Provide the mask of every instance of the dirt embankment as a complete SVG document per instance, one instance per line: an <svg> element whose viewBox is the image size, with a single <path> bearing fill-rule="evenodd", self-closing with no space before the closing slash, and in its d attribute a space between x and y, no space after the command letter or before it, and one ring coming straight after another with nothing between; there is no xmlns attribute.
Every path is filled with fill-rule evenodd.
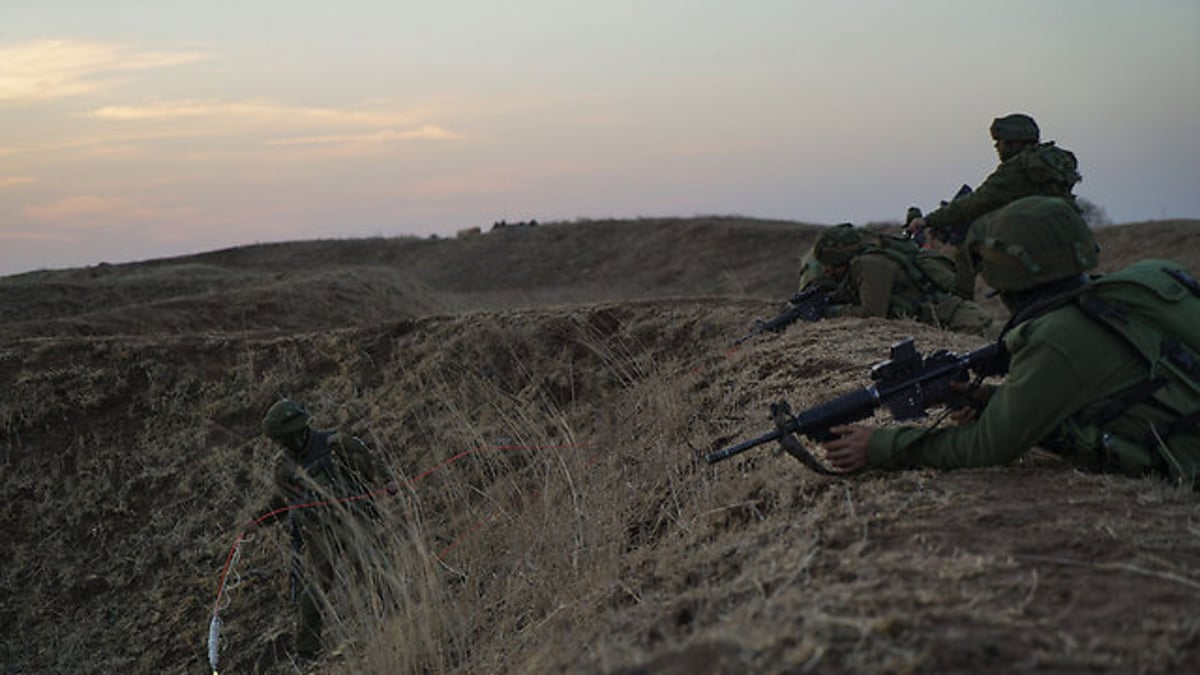
<svg viewBox="0 0 1200 675"><path fill-rule="evenodd" d="M343 649L303 669L276 653L290 625L285 533L267 529L242 546L222 611L222 672L1015 672L1188 672L1200 669L1200 509L1194 494L1159 482L1080 473L1040 453L1001 469L822 477L766 446L710 467L703 454L768 430L767 405L781 398L803 408L868 382L867 371L900 337L913 336L921 348L972 349L977 340L906 322L840 320L802 326L731 349L730 342L793 290L795 261L814 235L803 225L718 220L529 227L461 241L310 242L224 251L179 259L0 278L5 327L0 347L4 546L0 550L0 658L7 672L207 672L205 644L219 573L239 529L265 502L273 452L257 434L261 413L281 392L296 395L315 412L318 424L354 432L384 456L404 489L382 501L370 544L371 573L348 577L334 598L329 637ZM1110 227L1098 231L1107 270L1139 257L1172 257L1197 270L1199 222Z"/></svg>

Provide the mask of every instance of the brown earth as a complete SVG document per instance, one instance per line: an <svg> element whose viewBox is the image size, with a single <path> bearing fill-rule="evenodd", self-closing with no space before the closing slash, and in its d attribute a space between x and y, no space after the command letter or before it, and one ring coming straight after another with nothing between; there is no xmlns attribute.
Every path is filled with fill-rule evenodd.
<svg viewBox="0 0 1200 675"><path fill-rule="evenodd" d="M845 319L805 325L729 346L794 290L797 260L818 230L802 224L730 218L565 223L499 230L471 238L314 241L244 247L185 257L0 277L0 360L4 545L0 549L0 661L8 673L209 672L205 646L222 568L243 524L264 505L273 451L257 433L262 412L282 392L304 400L322 425L353 432L382 454L404 485L398 496L380 499L369 573L349 575L334 598L328 639L341 645L316 664L296 665L284 646L291 621L284 532L266 529L242 545L222 603L222 673L563 672L606 673L880 672L1199 672L1200 655L1200 508L1195 493L1157 481L1081 473L1036 450L1014 466L983 470L869 473L847 479L819 476L766 446L711 466L703 454L769 430L766 405L781 398L803 408L868 383L867 371L896 340L913 335L921 348L973 349L979 340L911 323ZM1101 228L1102 272L1143 257L1168 257L1200 272L1200 221L1169 221Z"/></svg>

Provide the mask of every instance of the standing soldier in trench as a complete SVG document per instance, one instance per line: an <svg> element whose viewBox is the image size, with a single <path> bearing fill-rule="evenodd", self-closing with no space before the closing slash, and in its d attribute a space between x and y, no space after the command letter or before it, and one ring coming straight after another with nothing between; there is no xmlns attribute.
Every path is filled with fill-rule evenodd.
<svg viewBox="0 0 1200 675"><path fill-rule="evenodd" d="M259 526L288 521L295 555L292 583L293 602L298 600L299 608L294 636L294 648L298 659L313 660L322 650L323 606L340 570L362 562L365 544L361 520L378 516L369 499L357 499L370 493L369 486L385 484L388 493L396 493L396 483L388 478L382 465L359 439L337 431L312 429L309 424L311 417L306 408L286 397L272 405L262 420L262 432L281 448L274 476L275 491L259 517L247 524L246 529L250 533ZM310 508L296 508L309 504L321 504ZM305 561L298 570L302 550Z"/></svg>

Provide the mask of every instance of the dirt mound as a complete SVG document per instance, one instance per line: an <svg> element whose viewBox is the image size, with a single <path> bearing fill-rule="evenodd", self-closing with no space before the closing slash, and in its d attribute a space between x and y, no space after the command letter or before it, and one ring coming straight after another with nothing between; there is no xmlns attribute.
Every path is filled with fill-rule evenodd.
<svg viewBox="0 0 1200 675"><path fill-rule="evenodd" d="M1115 271L1143 258L1166 258L1176 261L1195 273L1200 269L1200 220L1168 220L1104 227L1094 230L1101 250L1099 272Z"/></svg>
<svg viewBox="0 0 1200 675"><path fill-rule="evenodd" d="M896 340L912 335L920 348L973 349L978 341L917 324L849 319L799 326L731 348L755 316L768 317L795 282L759 270L792 265L813 233L795 225L729 223L677 221L641 232L647 222L511 229L463 241L313 242L237 249L181 259L0 278L7 325L0 347L4 547L0 548L0 656L7 672L208 672L205 643L220 571L243 522L262 511L273 452L257 433L262 412L281 393L296 395L314 411L317 425L353 432L383 455L404 486L398 495L378 500L369 576L349 578L334 599L329 638L341 648L305 668L277 652L290 630L286 533L266 529L241 546L222 608L221 672L1011 672L1015 670L1185 672L1200 669L1200 638L1194 608L1200 594L1200 551L1195 494L1159 482L1083 474L1039 454L1002 469L822 477L766 446L713 466L701 460L710 451L768 430L767 405L783 398L799 409L868 383L867 371ZM1196 222L1106 228L1097 233L1106 252L1197 261ZM568 251L591 270L570 276L556 259Z"/></svg>
<svg viewBox="0 0 1200 675"><path fill-rule="evenodd" d="M250 246L169 259L59 271L44 271L0 278L0 337L94 335L328 329L415 316L665 297L718 295L785 297L795 286L797 261L819 230L803 224L731 218L701 218L575 223L499 229L482 236L460 240L403 238L299 242Z"/></svg>
<svg viewBox="0 0 1200 675"><path fill-rule="evenodd" d="M156 270L156 274L135 274L96 284L78 283L56 284L48 290L31 283L20 289L26 306L13 314L40 317L13 321L0 327L0 336L15 337L25 336L54 337L159 334L179 335L212 333L313 331L426 315L442 307L436 294L395 269L375 267L315 270L301 275L274 275L267 273L232 272L223 268L213 268L213 273L191 282L157 285L156 279L170 270ZM192 265L183 265L184 272L195 270Z"/></svg>

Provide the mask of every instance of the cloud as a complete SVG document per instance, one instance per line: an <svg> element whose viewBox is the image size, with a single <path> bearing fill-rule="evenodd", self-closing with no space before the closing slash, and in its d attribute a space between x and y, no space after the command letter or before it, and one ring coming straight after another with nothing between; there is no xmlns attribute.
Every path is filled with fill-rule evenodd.
<svg viewBox="0 0 1200 675"><path fill-rule="evenodd" d="M301 125L374 127L410 123L405 117L394 113L294 106L290 106L261 101L241 102L224 102L186 100L138 105L107 106L94 110L90 115L100 119L122 122L166 121L188 119L218 120L224 123L237 122L256 125Z"/></svg>
<svg viewBox="0 0 1200 675"><path fill-rule="evenodd" d="M462 138L462 135L435 125L425 125L416 129L400 132L390 129L360 134L298 137L286 139L268 140L265 145L274 146L327 145L335 144L348 145L380 145L411 140L456 140Z"/></svg>
<svg viewBox="0 0 1200 675"><path fill-rule="evenodd" d="M14 186L30 184L36 182L36 179L30 176L0 176L0 188L10 187Z"/></svg>
<svg viewBox="0 0 1200 675"><path fill-rule="evenodd" d="M44 205L26 206L23 210L26 217L36 222L61 226L82 230L103 227L124 227L136 224L169 222L190 215L192 210L184 208L167 208L143 204L126 198L89 195L77 195Z"/></svg>
<svg viewBox="0 0 1200 675"><path fill-rule="evenodd" d="M28 206L24 208L24 213L32 219L42 222L49 222L60 223L67 221L76 221L108 216L128 209L130 201L120 198L110 198L87 195L69 197L50 204L39 206Z"/></svg>
<svg viewBox="0 0 1200 675"><path fill-rule="evenodd" d="M0 47L0 101L39 101L83 95L106 88L110 83L102 77L122 74L139 70L173 67L202 60L204 56L195 52L139 52L117 44L68 40L41 40Z"/></svg>
<svg viewBox="0 0 1200 675"><path fill-rule="evenodd" d="M39 230L17 231L12 231L0 230L0 241L7 242L53 242L57 243L70 242L74 241L75 237L59 232L48 231L44 229Z"/></svg>
<svg viewBox="0 0 1200 675"><path fill-rule="evenodd" d="M222 102L218 101L183 100L179 101L162 101L138 105L113 105L93 110L89 116L127 126L140 134L163 133L206 137L259 136L262 146L317 153L327 156L331 153L356 153L407 141L448 141L462 139L463 135L440 125L419 121L428 111L404 111L335 107L294 106L267 101Z"/></svg>

